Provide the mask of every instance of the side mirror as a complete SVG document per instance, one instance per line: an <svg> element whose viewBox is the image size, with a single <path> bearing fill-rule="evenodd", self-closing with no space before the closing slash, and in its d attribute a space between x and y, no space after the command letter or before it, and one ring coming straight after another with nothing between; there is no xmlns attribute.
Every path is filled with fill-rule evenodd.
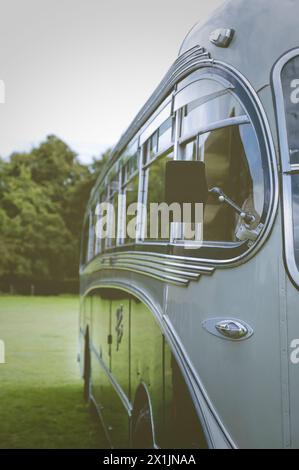
<svg viewBox="0 0 299 470"><path fill-rule="evenodd" d="M195 161L171 161L166 163L165 188L165 202L169 205L176 203L183 205L185 203L193 204L198 203L206 204L208 197L208 187L207 183L205 165L203 162Z"/></svg>

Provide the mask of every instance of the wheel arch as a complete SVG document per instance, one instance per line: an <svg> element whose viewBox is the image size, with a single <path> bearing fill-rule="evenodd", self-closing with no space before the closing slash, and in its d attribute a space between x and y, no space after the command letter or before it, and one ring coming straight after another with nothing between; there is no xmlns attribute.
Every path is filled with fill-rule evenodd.
<svg viewBox="0 0 299 470"><path fill-rule="evenodd" d="M149 390L145 382L141 381L138 386L136 390L133 403L133 407L132 414L130 422L130 442L132 445L132 435L134 427L135 426L137 417L139 412L145 404L148 406L150 419L152 439L154 448L160 448L157 444L156 438L155 427L152 403Z"/></svg>

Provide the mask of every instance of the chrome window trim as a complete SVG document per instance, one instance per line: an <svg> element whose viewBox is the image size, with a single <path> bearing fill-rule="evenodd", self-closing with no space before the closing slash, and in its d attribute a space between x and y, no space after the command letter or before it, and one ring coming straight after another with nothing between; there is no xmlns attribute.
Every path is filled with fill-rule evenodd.
<svg viewBox="0 0 299 470"><path fill-rule="evenodd" d="M174 152L174 143L173 143L168 147L166 147L157 153L151 160L143 164L142 165L142 170L146 170L147 169L157 160L161 157L165 156L169 153Z"/></svg>
<svg viewBox="0 0 299 470"><path fill-rule="evenodd" d="M179 145L182 145L192 141L197 137L206 133L214 131L228 127L246 124L252 124L250 119L246 114L241 116L235 117L213 122L210 124L202 128L199 128L197 131L189 133L184 136L179 138L178 141Z"/></svg>
<svg viewBox="0 0 299 470"><path fill-rule="evenodd" d="M226 80L216 75L206 72L208 73L203 73L202 77L175 91L173 97L173 109L175 112L179 109L190 104L195 101L201 101L203 104L209 101L227 94L230 91L234 89L233 85ZM195 85L199 85L201 81L209 81L222 87L217 90L212 92L205 95L197 95L193 98L189 97L184 99L183 97L186 91L190 91L196 88Z"/></svg>
<svg viewBox="0 0 299 470"><path fill-rule="evenodd" d="M192 72L182 79L177 83L176 88L175 95L177 94L187 87L196 82L203 79L208 79L216 81L223 86L223 91L227 92L234 89L233 85L227 80L214 73L211 71L206 72L206 76L205 74L203 74L199 69Z"/></svg>
<svg viewBox="0 0 299 470"><path fill-rule="evenodd" d="M267 216L264 227L259 238L256 243L243 254L229 260L223 260L200 258L196 258L199 262L211 264L216 267L224 267L228 268L240 265L250 260L260 251L264 244L270 236L277 213L279 196L278 193L278 174L275 148L270 126L266 113L257 93L250 83L236 68L221 61L214 60L212 65L219 69L230 74L237 79L240 84L246 91L255 109L260 124L267 150L267 158L270 181L270 198Z"/></svg>
<svg viewBox="0 0 299 470"><path fill-rule="evenodd" d="M199 262L219 267L232 267L243 263L252 258L262 247L270 235L277 212L278 204L278 180L277 165L275 157L275 149L271 132L266 113L256 92L247 79L235 68L220 61L215 60L211 61L208 57L203 58L201 55L201 59L184 71L184 77L188 76L193 71L209 67L214 78L220 72L225 74L229 74L239 85L246 94L254 109L259 123L262 134L259 139L262 137L266 150L267 167L269 179L269 205L265 222L264 227L257 242L244 253L233 258L222 260L210 258L194 258ZM174 159L179 158L179 144L176 137L174 144ZM103 179L115 162L113 158L110 165L104 172ZM178 126L179 117L176 117L176 125ZM235 96L243 106L238 95ZM96 184L95 191L99 188ZM203 70L203 74L208 73ZM142 171L139 176L142 177ZM176 114L180 113L180 109ZM186 258L182 255L182 259ZM142 164L142 157L140 161Z"/></svg>
<svg viewBox="0 0 299 470"><path fill-rule="evenodd" d="M145 130L142 131L140 135L140 146L144 144L161 126L161 125L171 117L172 113L172 101L170 101L160 112L152 122L148 124L148 125Z"/></svg>
<svg viewBox="0 0 299 470"><path fill-rule="evenodd" d="M281 74L284 67L291 59L299 55L299 48L295 48L283 55L274 66L272 73L272 87L274 98L276 113L276 119L278 131L278 135L280 154L280 161L282 173L282 196L284 243L284 255L286 268L292 282L294 282L297 288L299 287L299 271L295 260L293 222L293 213L292 209L293 205L292 196L292 175L298 173L299 169L299 164L292 165L289 156L289 149L286 116L284 102L284 97L281 79Z"/></svg>

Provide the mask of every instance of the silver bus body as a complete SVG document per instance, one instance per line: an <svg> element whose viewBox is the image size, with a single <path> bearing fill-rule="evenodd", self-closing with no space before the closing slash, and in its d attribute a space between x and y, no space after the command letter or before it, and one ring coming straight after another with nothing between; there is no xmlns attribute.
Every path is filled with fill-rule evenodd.
<svg viewBox="0 0 299 470"><path fill-rule="evenodd" d="M299 448L299 367L297 355L299 343L298 283L297 180L299 164L296 160L296 131L299 146L299 129L293 129L296 110L299 75L296 59L299 55L299 36L298 29L299 5L297 0L232 0L224 3L206 22L194 27L184 40L177 60L116 146L111 158L92 192L86 215L81 257L80 362L87 393L103 420L109 442L116 447L139 446L138 434L143 435L144 445L225 448ZM203 159L210 173L208 179L213 183L224 181L243 207L255 212L258 225L247 227L230 211L210 202L207 211L207 239L199 250L189 250L168 240L146 240L141 236L129 244L120 233L116 242L96 242L94 209L101 198L113 200L115 186L139 201L145 197L150 200L151 174L163 172L160 163L165 157L173 159ZM180 430L189 427L190 435L185 441ZM180 399L189 422L184 422ZM217 235L218 219L224 232ZM286 97L288 83L291 102Z"/></svg>

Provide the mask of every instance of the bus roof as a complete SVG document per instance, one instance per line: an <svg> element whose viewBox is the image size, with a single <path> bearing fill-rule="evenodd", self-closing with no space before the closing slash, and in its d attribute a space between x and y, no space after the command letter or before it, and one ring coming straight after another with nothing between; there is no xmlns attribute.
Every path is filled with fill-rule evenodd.
<svg viewBox="0 0 299 470"><path fill-rule="evenodd" d="M289 50L299 46L298 20L299 16L299 0L230 0L223 3L208 19L195 25L184 40L179 53L182 54L192 47L199 44L211 53L213 59L224 62L234 67L246 77L256 91L270 83L271 70L277 59ZM235 30L235 36L228 48L221 48L211 43L210 38L211 33L220 28L231 28Z"/></svg>

